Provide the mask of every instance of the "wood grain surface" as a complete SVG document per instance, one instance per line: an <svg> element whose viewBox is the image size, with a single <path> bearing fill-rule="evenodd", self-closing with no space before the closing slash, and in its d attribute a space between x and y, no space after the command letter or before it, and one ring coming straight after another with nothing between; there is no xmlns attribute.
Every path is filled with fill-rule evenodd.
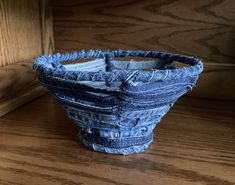
<svg viewBox="0 0 235 185"><path fill-rule="evenodd" d="M42 48L41 29L40 22L39 5L38 1L21 0L17 1L11 0L1 0L0 3L0 39L1 37L0 45L1 43L0 52L0 67L9 64L13 64L17 62L21 62L27 60L32 59L39 54L42 53Z"/></svg>
<svg viewBox="0 0 235 185"><path fill-rule="evenodd" d="M110 49L115 49L119 48L124 49L162 50L189 55L196 55L204 60L205 70L196 88L191 95L201 97L223 99L235 99L235 80L230 80L235 78L235 0L199 0L195 1L181 0L162 0L158 1L154 0L121 0L117 1L107 0L82 0L78 1L74 0L53 0L54 12L54 25L56 50L62 52L93 48Z"/></svg>
<svg viewBox="0 0 235 185"><path fill-rule="evenodd" d="M53 53L54 48L52 12L49 4L49 0L37 0L33 1L29 0L20 0L16 1L12 0L1 0L0 3L0 116L10 111L28 101L46 92L39 84L33 71L32 70L32 63L35 57L39 55Z"/></svg>
<svg viewBox="0 0 235 185"><path fill-rule="evenodd" d="M51 1L49 0L39 0L40 12L39 11L40 15L41 34L42 44L42 53L45 54L50 54L54 52L54 39L53 22L53 15Z"/></svg>
<svg viewBox="0 0 235 185"><path fill-rule="evenodd" d="M31 62L27 62L23 63L18 63L14 65L8 65L0 68L0 77L1 81L0 86L0 102L5 100L6 99L11 97L16 96L23 90L24 91L30 86L34 85L39 82L38 81L36 78L35 72L34 74L32 71L32 66Z"/></svg>
<svg viewBox="0 0 235 185"><path fill-rule="evenodd" d="M164 118L155 130L154 142L144 153L126 156L105 154L92 151L83 146L76 136L78 129L73 122L69 120L61 106L56 102L52 96L48 94L0 118L0 184L5 185L35 185L39 184L48 185L98 185L102 184L129 185L164 185L168 184L181 185L185 184L190 185L231 185L235 184L235 130L234 101L214 101L189 97L183 97Z"/></svg>
<svg viewBox="0 0 235 185"><path fill-rule="evenodd" d="M32 64L28 62L24 62L26 63L18 63L13 65L9 65L2 67L0 67L0 80L1 78L0 87L0 116L1 116L26 102L31 100L36 97L40 95L42 95L46 92L44 88L40 86L36 77L35 73L33 73L31 68Z"/></svg>

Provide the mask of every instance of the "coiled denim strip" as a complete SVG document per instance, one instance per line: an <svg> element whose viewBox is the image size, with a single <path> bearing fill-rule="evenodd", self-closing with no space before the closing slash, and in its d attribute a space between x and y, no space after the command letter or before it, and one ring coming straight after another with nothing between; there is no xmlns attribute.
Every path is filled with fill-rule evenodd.
<svg viewBox="0 0 235 185"><path fill-rule="evenodd" d="M79 136L85 145L98 151L116 154L124 154L137 153L146 149L153 140L153 130L177 99L187 92L192 89L203 69L202 61L195 57L174 54L163 52L116 50L112 51L98 50L83 50L78 52L62 54L57 54L38 57L33 65L33 69L37 71L39 79L43 85L53 92L55 96L64 106L70 118L74 120L77 125L81 127L81 131ZM144 61L136 61L130 60L122 61L117 59L117 57L136 57L151 58L150 60ZM68 61L91 57L95 59L88 62L73 64L65 64ZM176 61L183 63L187 65L186 67L176 67L174 63Z"/></svg>

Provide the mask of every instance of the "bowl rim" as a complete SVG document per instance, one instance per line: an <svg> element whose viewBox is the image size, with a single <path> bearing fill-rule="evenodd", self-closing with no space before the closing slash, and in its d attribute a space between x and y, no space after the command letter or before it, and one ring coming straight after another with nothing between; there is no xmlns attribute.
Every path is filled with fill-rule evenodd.
<svg viewBox="0 0 235 185"><path fill-rule="evenodd" d="M150 82L162 80L169 80L183 78L190 76L196 76L200 74L203 70L203 65L202 60L194 56L189 56L160 51L129 50L122 50L83 50L75 52L67 53L60 53L48 55L43 55L36 58L33 66L33 70L37 71L41 77L49 77L53 79L61 80L66 81L89 81L122 82ZM89 71L70 70L65 68L61 62L67 61L71 61L84 58L98 58L96 59L104 58L108 62L116 57L139 57L157 59L162 59L169 64L175 61L190 65L188 66L179 68L171 69L154 69L150 71L138 70L131 70L109 71L99 71L95 72ZM83 66L90 64L95 61L89 61L84 63L76 64L78 66L82 64Z"/></svg>

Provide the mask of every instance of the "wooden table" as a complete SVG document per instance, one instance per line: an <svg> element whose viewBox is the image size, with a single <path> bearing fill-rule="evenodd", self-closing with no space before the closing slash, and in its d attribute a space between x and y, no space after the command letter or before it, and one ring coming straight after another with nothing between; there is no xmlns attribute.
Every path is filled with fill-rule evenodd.
<svg viewBox="0 0 235 185"><path fill-rule="evenodd" d="M48 94L8 114L0 119L0 184L5 185L56 185L61 184L66 185L95 184L116 184L127 185L131 184L140 185L150 184L177 185L183 185L187 184L194 185L198 184L213 185L228 185L235 184L235 110L234 102L230 102L216 101L183 97L163 119L161 123L155 130L155 137L154 142L151 146L145 153L126 156L116 155L109 155L92 151L83 146L76 136L78 130L74 124L67 117L61 106L57 103L51 95Z"/></svg>

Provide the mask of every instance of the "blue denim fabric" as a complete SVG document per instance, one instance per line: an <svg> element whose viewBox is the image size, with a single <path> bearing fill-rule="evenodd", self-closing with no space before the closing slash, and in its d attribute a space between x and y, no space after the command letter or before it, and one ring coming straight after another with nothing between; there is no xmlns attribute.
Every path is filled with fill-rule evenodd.
<svg viewBox="0 0 235 185"><path fill-rule="evenodd" d="M69 116L81 129L79 136L83 143L87 146L97 151L115 154L125 154L136 153L144 151L153 140L153 130L177 99L194 87L199 75L203 69L202 61L195 57L173 54L164 52L116 50L112 51L96 50L91 50L85 51L83 50L78 52L62 54L57 54L38 57L33 65L33 69L38 72L38 77L43 85L53 92L58 101L62 103ZM116 57L145 57L153 59L146 61L121 61L116 59ZM67 61L91 57L97 58L88 62L75 64L66 64ZM188 65L185 67L176 67L173 61L177 61Z"/></svg>

